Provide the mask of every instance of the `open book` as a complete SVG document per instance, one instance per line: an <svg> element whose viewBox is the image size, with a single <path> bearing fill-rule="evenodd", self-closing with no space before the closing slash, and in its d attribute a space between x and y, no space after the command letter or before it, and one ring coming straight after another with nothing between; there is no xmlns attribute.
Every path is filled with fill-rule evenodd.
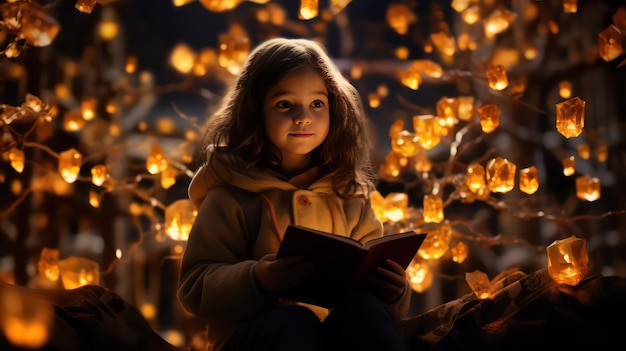
<svg viewBox="0 0 626 351"><path fill-rule="evenodd" d="M277 253L277 258L299 255L315 264L315 273L308 281L294 289L281 293L280 297L330 308L336 305L337 301L357 290L362 280L371 270L380 265L388 258L396 262L405 269L414 257L426 236L426 232L419 234L413 231L388 235L372 240L364 244L350 238L332 234L301 226L289 225L285 232L281 245Z"/></svg>

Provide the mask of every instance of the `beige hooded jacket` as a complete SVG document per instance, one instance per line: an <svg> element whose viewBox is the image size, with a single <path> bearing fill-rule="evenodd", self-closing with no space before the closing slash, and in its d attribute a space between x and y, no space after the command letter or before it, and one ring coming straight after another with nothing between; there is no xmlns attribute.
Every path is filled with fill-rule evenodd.
<svg viewBox="0 0 626 351"><path fill-rule="evenodd" d="M382 235L382 225L375 215L368 197L363 193L349 199L342 199L334 194L328 177L318 178L318 169L312 169L291 179L284 179L278 174L259 169L243 170L243 163L236 158L219 156L211 163L211 170L204 166L200 168L193 178L189 187L189 197L199 210L182 258L179 284L177 293L179 300L187 311L206 319L209 327L208 336L214 350L218 351L241 323L254 318L275 306L294 302L278 299L262 292L257 285L253 270L255 262L266 254L277 252L283 234L288 224L295 224L350 237L363 242ZM259 232L253 246L249 244L246 220L241 207L228 189L220 186L218 179L226 179L231 185L261 194L262 201ZM403 296L390 307L399 319L408 313L410 298L410 289L408 281ZM322 320L328 315L328 310L315 306L308 305Z"/></svg>

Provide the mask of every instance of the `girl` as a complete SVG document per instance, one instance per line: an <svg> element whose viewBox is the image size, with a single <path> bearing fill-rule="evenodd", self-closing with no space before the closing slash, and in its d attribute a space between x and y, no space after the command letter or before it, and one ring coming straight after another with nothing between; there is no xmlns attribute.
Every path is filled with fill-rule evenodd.
<svg viewBox="0 0 626 351"><path fill-rule="evenodd" d="M358 93L344 78L321 46L310 40L276 38L264 42L251 52L236 83L226 96L221 107L209 122L205 135L206 160L191 181L188 195L199 209L181 263L178 297L185 309L207 320L209 341L216 350L403 350L403 343L396 322L409 311L410 287L403 268L390 259L368 277L367 288L331 310L277 298L275 294L302 283L312 271L312 265L299 257L276 259L276 253L287 224L296 224L352 238L364 242L383 235L382 225L373 212L368 195L373 188L373 175L369 162L364 113ZM228 188L240 188L254 193L261 204L258 229L253 224L240 202L250 200L233 194Z"/></svg>

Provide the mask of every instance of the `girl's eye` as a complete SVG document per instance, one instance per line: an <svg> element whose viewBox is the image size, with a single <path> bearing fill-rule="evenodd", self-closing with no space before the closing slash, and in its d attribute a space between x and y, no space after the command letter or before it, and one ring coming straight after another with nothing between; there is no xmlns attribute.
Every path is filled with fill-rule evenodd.
<svg viewBox="0 0 626 351"><path fill-rule="evenodd" d="M324 106L324 102L320 100L316 100L311 103L312 108L313 107L316 108L320 108Z"/></svg>
<svg viewBox="0 0 626 351"><path fill-rule="evenodd" d="M283 109L289 108L293 105L291 103L285 100L281 100L283 101L279 101L276 105L278 108Z"/></svg>

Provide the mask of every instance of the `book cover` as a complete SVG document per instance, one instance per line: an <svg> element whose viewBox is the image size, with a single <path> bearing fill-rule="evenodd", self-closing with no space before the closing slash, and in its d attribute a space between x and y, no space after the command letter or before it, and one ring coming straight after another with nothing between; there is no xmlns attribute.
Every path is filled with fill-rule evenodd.
<svg viewBox="0 0 626 351"><path fill-rule="evenodd" d="M337 301L358 289L360 282L372 269L381 264L388 258L396 262L405 269L414 257L427 234L412 231L388 235L375 239L363 244L353 239L297 225L289 225L286 230L280 247L277 253L277 258L300 255L315 264L315 272L309 280L299 287L280 294L282 298L313 304L329 308L333 307Z"/></svg>

